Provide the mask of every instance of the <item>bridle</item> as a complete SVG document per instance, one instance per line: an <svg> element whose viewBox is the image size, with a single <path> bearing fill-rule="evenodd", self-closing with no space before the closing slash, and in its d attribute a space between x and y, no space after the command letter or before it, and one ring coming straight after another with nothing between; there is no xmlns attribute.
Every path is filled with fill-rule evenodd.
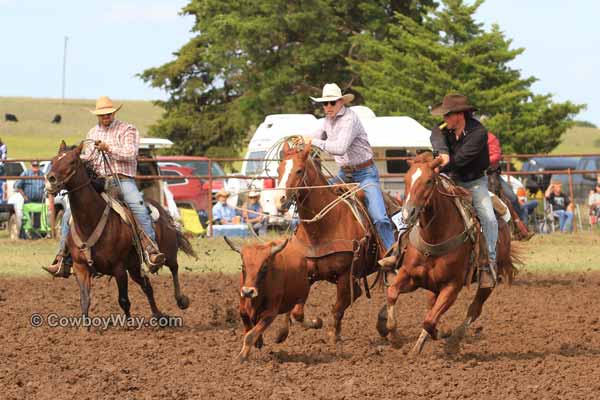
<svg viewBox="0 0 600 400"><path fill-rule="evenodd" d="M51 183L52 186L57 188L50 194L55 194L59 192L65 188L65 187L77 172L80 167L81 163L79 156L77 158L75 167L62 179L60 180L57 179L55 183ZM72 189L66 191L68 194L73 193L91 184L91 178L87 175L87 180L83 183L79 185Z"/></svg>

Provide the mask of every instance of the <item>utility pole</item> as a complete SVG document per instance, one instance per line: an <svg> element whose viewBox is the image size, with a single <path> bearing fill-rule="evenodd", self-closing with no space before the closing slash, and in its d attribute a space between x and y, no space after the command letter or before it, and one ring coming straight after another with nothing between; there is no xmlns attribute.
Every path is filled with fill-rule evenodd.
<svg viewBox="0 0 600 400"><path fill-rule="evenodd" d="M65 95L66 75L66 70L67 50L68 36L64 36L64 44L63 61L62 82L62 102L64 105Z"/></svg>

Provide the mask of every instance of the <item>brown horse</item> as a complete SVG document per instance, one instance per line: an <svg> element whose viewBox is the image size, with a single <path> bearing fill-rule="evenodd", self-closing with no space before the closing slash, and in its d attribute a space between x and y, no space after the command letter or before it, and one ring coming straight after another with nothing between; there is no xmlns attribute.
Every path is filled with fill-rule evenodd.
<svg viewBox="0 0 600 400"><path fill-rule="evenodd" d="M319 165L311 156L311 145L291 147L286 141L283 147L284 156L278 168L276 204L279 209L286 209L294 201L301 220L294 237L308 248L307 254L308 270L311 282L324 280L337 285L337 300L333 308L333 326L329 332L334 344L340 340L341 321L348 306L362 294L357 281L376 271L377 247L377 236L367 217L363 219L364 211L354 209L347 200L341 201L334 187L328 185L328 181L322 173Z"/></svg>
<svg viewBox="0 0 600 400"><path fill-rule="evenodd" d="M438 323L443 314L452 306L461 290L469 281L473 272L472 267L482 259L477 256L477 237L480 225L476 224L469 233L454 199L460 194L461 189L445 186L435 169L441 164L441 159L432 159L431 153L424 153L415 158L405 176L406 188L406 198L403 211L406 222L410 225L418 224L414 227L432 251L436 246L446 242L445 250L439 246L437 254L424 254L422 246L416 245L414 240L409 240L403 260L393 284L387 289L387 314L385 307L381 310L377 327L380 334L385 337L389 332L392 344L399 345L399 335L397 331L394 308L399 294L406 293L422 288L430 291L429 310L423 323L423 330L416 344L412 350L412 354L419 354L428 336L435 340L449 335L440 334L437 328ZM498 273L510 283L516 270L513 264L514 258L511 254L510 232L508 226L500 219L497 247ZM463 324L452 333L453 340L449 342L454 350L464 335L467 327L479 317L484 303L494 290L490 288L478 288ZM475 238L475 246L470 238Z"/></svg>
<svg viewBox="0 0 600 400"><path fill-rule="evenodd" d="M137 252L132 244L133 236L132 228L111 208L105 226L97 242L91 249L91 260L88 260L83 249L77 246L71 233L67 239L67 244L73 259L74 272L80 288L80 299L82 314L87 317L90 303L91 280L94 274L113 276L117 282L119 294L119 303L126 316L130 317L130 304L128 296L128 272L131 277L143 290L148 300L154 316L162 316L155 302L152 287L148 278L142 274L140 260ZM52 168L46 176L46 188L49 193L56 193L63 189L67 190L75 229L84 241L91 236L102 217L107 204L94 187L87 170L85 163L81 158L83 142L73 150L67 151L63 140L59 149L59 154L52 159ZM175 291L175 297L179 308L184 309L189 306L189 299L181 293L178 274L177 250L180 249L190 256L196 256L189 242L172 224L170 217L158 204L154 204L161 215L155 225L158 246L166 257L166 264L171 270Z"/></svg>

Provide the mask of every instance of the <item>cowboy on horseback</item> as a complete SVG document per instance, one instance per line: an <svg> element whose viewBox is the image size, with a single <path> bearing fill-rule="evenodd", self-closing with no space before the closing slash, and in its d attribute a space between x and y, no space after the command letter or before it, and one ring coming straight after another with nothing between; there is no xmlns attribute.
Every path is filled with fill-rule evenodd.
<svg viewBox="0 0 600 400"><path fill-rule="evenodd" d="M486 171L489 165L488 130L472 115L476 108L468 104L468 100L466 96L458 94L449 94L443 98L442 102L431 109L432 116L443 116L444 123L433 128L430 139L432 144L433 150L438 152L443 161L440 167L440 172L446 172L455 180L456 184L466 189L471 193L473 204L481 223L488 250L489 265L480 267L479 283L482 288L494 287L496 283L496 244L498 236L498 226L488 188L488 182Z"/></svg>
<svg viewBox="0 0 600 400"><path fill-rule="evenodd" d="M313 146L325 151L334 156L335 161L340 167L339 173L333 182L340 181L346 183L359 183L365 194L368 213L384 246L384 252L391 248L395 241L392 225L387 215L382 192L380 187L379 174L373 160L373 152L369 143L367 134L356 113L345 106L355 98L353 94L342 95L341 90L337 84L331 83L324 85L321 98L310 97L315 102L321 104L326 115L322 125L316 133L309 140Z"/></svg>
<svg viewBox="0 0 600 400"><path fill-rule="evenodd" d="M115 107L111 99L103 95L97 100L95 110L89 111L98 117L98 124L88 131L87 139L94 141L96 149L108 155L112 161L112 166L106 164L103 157L98 157L92 161L94 170L100 177L109 177L114 174L118 175L120 183L122 198L129 208L141 228L139 233L141 242L152 271L157 270L165 261L165 255L159 251L156 242L156 236L148 210L134 180L137 168L137 157L139 149L139 132L135 126L118 120L114 117L121 106ZM70 265L62 265L67 263L66 250L63 246L59 251L52 265L43 268L53 276L69 277ZM69 234L69 223L68 218L63 218L63 232Z"/></svg>

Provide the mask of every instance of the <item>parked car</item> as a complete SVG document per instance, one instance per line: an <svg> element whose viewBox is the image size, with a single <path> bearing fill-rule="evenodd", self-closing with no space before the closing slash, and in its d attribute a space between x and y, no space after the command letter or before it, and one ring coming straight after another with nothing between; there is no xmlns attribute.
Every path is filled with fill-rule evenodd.
<svg viewBox="0 0 600 400"><path fill-rule="evenodd" d="M207 179L183 179L174 181L170 180L166 181L172 193L176 203L186 207L192 207L197 211L203 211L208 212L208 208L212 206L216 202L215 195L218 191L224 188L226 183L224 178L225 172L219 163L213 161L211 164L211 175L216 178L212 182L212 187ZM196 156L160 156L156 158L162 174L174 176L177 175L183 176L188 175L208 176L208 158ZM207 193L210 193L210 206L209 202Z"/></svg>
<svg viewBox="0 0 600 400"><path fill-rule="evenodd" d="M183 178L185 176L194 175L194 170L190 167L186 167L168 163L159 163L160 175L175 177L182 176L182 178L165 180L168 187L172 193L175 201L178 207L189 208L199 211L204 210L206 212L211 205L211 194L207 183L199 179L193 179Z"/></svg>
<svg viewBox="0 0 600 400"><path fill-rule="evenodd" d="M574 170L589 171L582 174L572 174L573 196L575 201L582 203L587 203L589 192L595 189L597 179L597 175L594 171L600 170L600 156L595 157L584 157L580 158L576 166L573 168ZM563 189L567 194L569 191L569 180L568 175L561 174L552 175L552 179L559 180L563 185Z"/></svg>
<svg viewBox="0 0 600 400"><path fill-rule="evenodd" d="M542 171L565 170L570 168L575 170L579 161L579 157L540 157L538 158L533 158L524 163L521 168L521 171L532 172ZM533 194L537 193L539 189L543 192L549 185L551 178L551 174L538 174L534 175L524 175L522 179L524 185L529 192Z"/></svg>

